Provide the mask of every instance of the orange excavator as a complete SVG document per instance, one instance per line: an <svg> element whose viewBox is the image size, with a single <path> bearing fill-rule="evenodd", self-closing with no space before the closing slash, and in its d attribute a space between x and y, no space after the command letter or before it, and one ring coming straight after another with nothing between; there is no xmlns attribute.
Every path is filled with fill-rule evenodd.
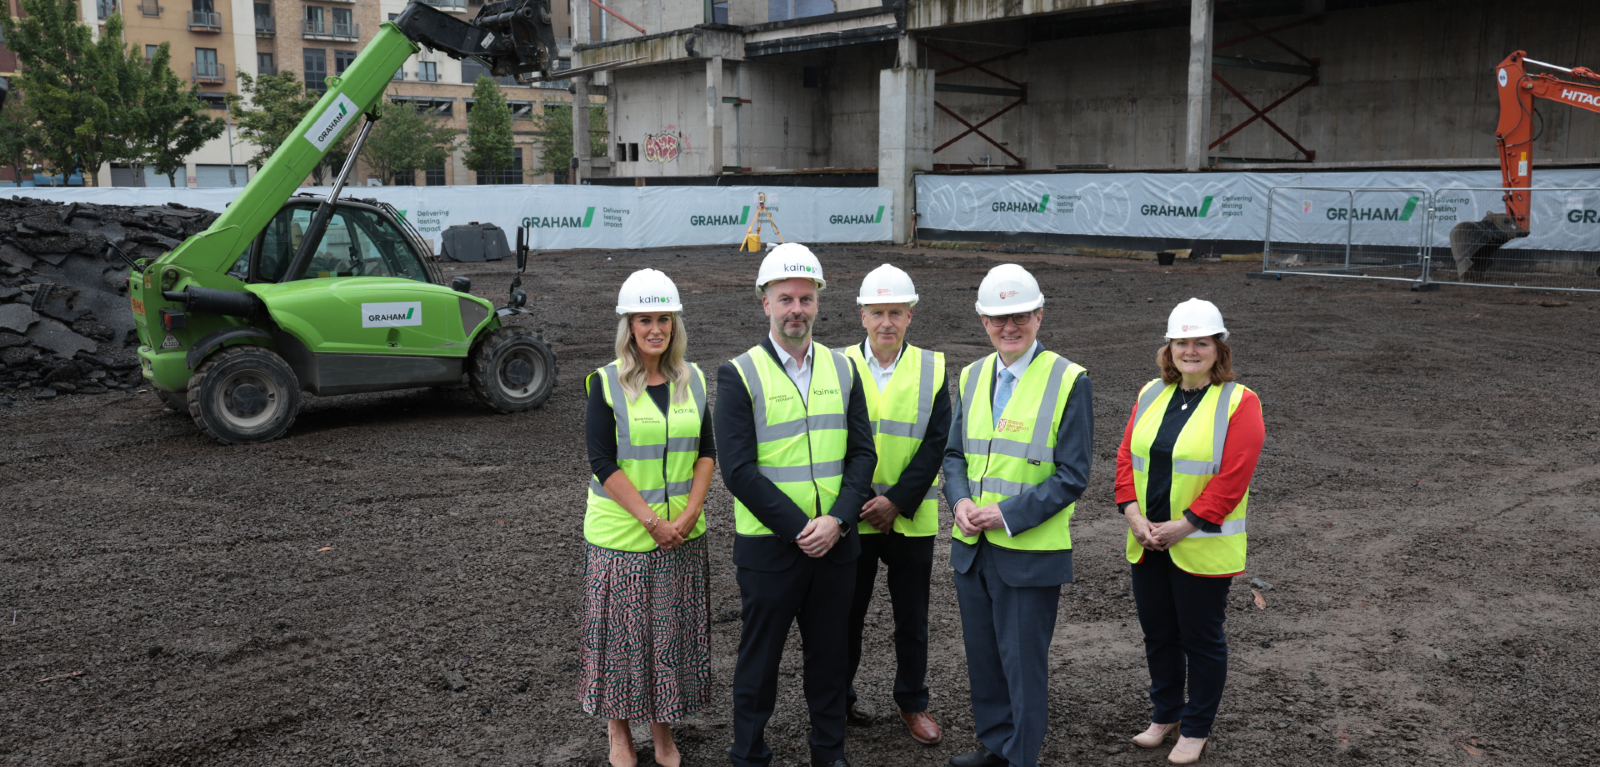
<svg viewBox="0 0 1600 767"><path fill-rule="evenodd" d="M1535 138L1534 98L1547 99L1594 112L1600 112L1600 73L1584 67L1567 68L1525 58L1524 51L1516 51L1496 67L1500 113L1496 134L1506 207L1504 213L1490 213L1480 221L1463 222L1451 230L1450 243L1458 274L1464 280L1470 271L1482 271L1498 248L1513 239L1529 236L1529 228L1532 149ZM1526 70L1527 65L1558 71L1573 79L1566 79L1547 73L1530 74Z"/></svg>

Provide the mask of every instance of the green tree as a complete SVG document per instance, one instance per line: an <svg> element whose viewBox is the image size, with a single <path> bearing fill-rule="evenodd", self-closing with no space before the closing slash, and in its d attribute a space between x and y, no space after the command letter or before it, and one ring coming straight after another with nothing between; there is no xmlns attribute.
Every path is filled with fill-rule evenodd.
<svg viewBox="0 0 1600 767"><path fill-rule="evenodd" d="M198 86L191 84L185 85L170 68L170 43L162 42L148 64L149 73L144 92L143 115L146 128L142 136L143 150L141 159L158 173L167 176L171 185L176 187L176 175L185 168L185 159L208 142L221 136L225 130L225 122L204 114L205 106L198 96Z"/></svg>
<svg viewBox="0 0 1600 767"><path fill-rule="evenodd" d="M392 102L384 106L382 117L375 125L362 151L362 158L384 183L392 183L395 175L442 165L459 133L447 125L441 125L421 114L407 102Z"/></svg>
<svg viewBox="0 0 1600 767"><path fill-rule="evenodd" d="M303 82L293 70L281 70L278 74L255 77L243 72L239 73L239 88L245 99L233 97L233 112L240 139L254 144L259 151L246 162L258 171L287 139L316 102L315 98L306 93ZM240 103L247 98L248 104Z"/></svg>
<svg viewBox="0 0 1600 767"><path fill-rule="evenodd" d="M558 174L567 172L570 168L573 143L572 133L573 129L571 107L567 105L546 105L543 114L535 118L534 134L542 146L536 172ZM591 157L601 157L607 154L608 141L607 134L591 132L590 139ZM604 106L590 106L590 123L592 129L599 129L607 124Z"/></svg>
<svg viewBox="0 0 1600 767"><path fill-rule="evenodd" d="M38 117L37 150L52 169L63 174L84 173L92 184L98 185L98 170L104 162L134 158L137 154L134 134L144 122L138 104L141 70L130 65L130 57L123 45L123 22L120 14L111 14L105 21L99 42L95 42L88 27L79 22L77 4L72 0L21 0L22 17L0 16L7 46L19 56L18 87L30 94L31 106Z"/></svg>
<svg viewBox="0 0 1600 767"><path fill-rule="evenodd" d="M480 75L476 82L473 93L474 104L468 115L468 128L463 161L466 167L475 171L497 171L511 167L513 159L513 142L510 110L498 85L489 77Z"/></svg>
<svg viewBox="0 0 1600 767"><path fill-rule="evenodd" d="M0 163L12 169L16 186L21 186L24 171L34 166L30 159L37 142L37 117L20 89L13 87L0 114Z"/></svg>

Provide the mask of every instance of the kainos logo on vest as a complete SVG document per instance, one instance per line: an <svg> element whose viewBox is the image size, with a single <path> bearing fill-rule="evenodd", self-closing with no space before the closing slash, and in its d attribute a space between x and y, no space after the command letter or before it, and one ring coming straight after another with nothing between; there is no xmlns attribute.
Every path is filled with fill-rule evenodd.
<svg viewBox="0 0 1600 767"><path fill-rule="evenodd" d="M740 214L716 215L696 215L689 218L690 226L731 226L735 225L742 226L747 224L750 206L745 205Z"/></svg>
<svg viewBox="0 0 1600 767"><path fill-rule="evenodd" d="M1199 206L1165 205L1153 205L1149 204L1141 206L1141 215L1148 217L1179 217L1204 218L1209 215L1214 199L1214 195L1206 195Z"/></svg>
<svg viewBox="0 0 1600 767"><path fill-rule="evenodd" d="M836 388L834 389L813 389L812 392L814 394L828 396L839 394L840 390Z"/></svg>
<svg viewBox="0 0 1600 767"><path fill-rule="evenodd" d="M589 228L593 222L595 207L588 207L584 215L580 217L576 216L531 216L522 218L522 225L529 228Z"/></svg>
<svg viewBox="0 0 1600 767"><path fill-rule="evenodd" d="M361 307L363 328L379 328L417 326L422 325L422 302L386 302L384 303L363 303Z"/></svg>
<svg viewBox="0 0 1600 767"><path fill-rule="evenodd" d="M1410 196L1403 207L1329 208L1326 214L1327 219L1331 221L1342 221L1346 220L1361 221L1396 221L1405 222L1411 220L1417 206L1419 198Z"/></svg>
<svg viewBox="0 0 1600 767"><path fill-rule="evenodd" d="M1043 213L1048 212L1048 205L1051 195L1046 192L1038 202L1026 201L997 201L991 204L991 212L1018 212Z"/></svg>
<svg viewBox="0 0 1600 767"><path fill-rule="evenodd" d="M869 224L881 223L885 206L878 206L877 210L875 214L871 213L860 215L839 214L830 216L829 223L836 225Z"/></svg>
<svg viewBox="0 0 1600 767"><path fill-rule="evenodd" d="M1008 419L1001 418L997 423L995 429L996 433L1011 433L1024 431L1027 427L1028 422L1026 420Z"/></svg>

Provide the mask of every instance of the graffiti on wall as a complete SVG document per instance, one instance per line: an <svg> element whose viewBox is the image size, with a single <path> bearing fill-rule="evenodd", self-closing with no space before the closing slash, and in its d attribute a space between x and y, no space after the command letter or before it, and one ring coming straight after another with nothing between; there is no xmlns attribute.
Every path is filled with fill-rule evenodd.
<svg viewBox="0 0 1600 767"><path fill-rule="evenodd" d="M644 143L643 152L645 161L666 163L677 159L681 149L687 148L687 142L674 125L668 125L659 133L646 134Z"/></svg>

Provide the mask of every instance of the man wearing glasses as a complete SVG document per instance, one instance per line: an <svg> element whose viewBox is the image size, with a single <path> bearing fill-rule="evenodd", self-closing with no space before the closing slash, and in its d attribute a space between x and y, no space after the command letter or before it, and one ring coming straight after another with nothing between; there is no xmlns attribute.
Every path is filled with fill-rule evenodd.
<svg viewBox="0 0 1600 767"><path fill-rule="evenodd" d="M1045 302L1034 276L1016 264L1003 264L992 269L981 283L976 307L995 352L962 370L958 389L960 394L944 458L945 493L956 519L950 556L961 613L978 749L950 758L950 767L1036 767L1047 724L1048 688L1048 651L1054 628L1061 584L1072 581L1070 518L1089 477L1093 426L1091 385L1084 368L1046 349L1037 341Z"/></svg>

